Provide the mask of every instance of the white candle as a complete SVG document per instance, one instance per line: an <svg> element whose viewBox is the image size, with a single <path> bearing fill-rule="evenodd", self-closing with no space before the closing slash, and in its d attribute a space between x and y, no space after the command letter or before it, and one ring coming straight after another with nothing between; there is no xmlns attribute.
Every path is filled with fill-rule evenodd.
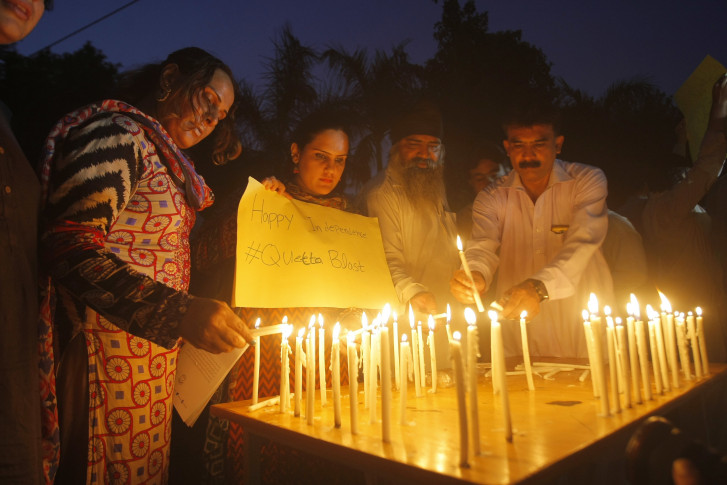
<svg viewBox="0 0 727 485"><path fill-rule="evenodd" d="M613 320L610 315L610 307L606 306L604 308L604 313L606 316L606 330L607 346L609 365L609 370L611 386L611 392L614 398L614 412L621 412L619 391L618 382L619 382L618 373L618 367L615 343L615 333Z"/></svg>
<svg viewBox="0 0 727 485"><path fill-rule="evenodd" d="M313 422L315 391L315 377L314 342L315 328L310 326L306 340L306 355L307 359L306 368L306 419L308 424L312 426Z"/></svg>
<svg viewBox="0 0 727 485"><path fill-rule="evenodd" d="M595 364L594 348L595 344L594 343L593 330L590 322L588 310L582 310L582 316L588 356L594 398L599 399L599 390L597 372L597 367Z"/></svg>
<svg viewBox="0 0 727 485"><path fill-rule="evenodd" d="M663 293L659 291L661 302L661 313L660 317L664 335L666 355L671 375L671 384L675 389L680 387L678 362L676 349L676 339L672 309L669 301Z"/></svg>
<svg viewBox="0 0 727 485"><path fill-rule="evenodd" d="M397 315L395 311L393 313L393 325L394 359L394 366L395 384L395 388L398 389L401 384L400 379L400 375L399 371L400 363L399 344L398 346L399 338ZM388 302L386 305L389 306Z"/></svg>
<svg viewBox="0 0 727 485"><path fill-rule="evenodd" d="M289 406L289 358L290 348L288 344L288 338L292 332L292 325L288 325L282 335L281 346L281 376L280 399L280 412L284 413L288 412ZM284 322L287 322L287 317L284 317Z"/></svg>
<svg viewBox="0 0 727 485"><path fill-rule="evenodd" d="M603 354L602 334L602 326L601 319L598 315L598 302L594 293L591 293L588 304L590 315L590 319L594 342L593 347L594 363L598 371L594 374L598 381L600 411L602 415L607 416L610 414L609 400L606 379Z"/></svg>
<svg viewBox="0 0 727 485"><path fill-rule="evenodd" d="M534 391L534 385L532 373L531 359L530 358L528 336L526 323L527 311L523 310L520 316L520 324L522 344L524 364L529 391Z"/></svg>
<svg viewBox="0 0 727 485"><path fill-rule="evenodd" d="M666 348L664 340L663 331L659 314L649 305L647 305L647 314L653 323L656 339L657 350L661 382L665 391L670 391L670 384L666 354Z"/></svg>
<svg viewBox="0 0 727 485"><path fill-rule="evenodd" d="M663 394L662 380L660 368L660 362L658 356L658 346L656 338L656 333L654 321L650 319L647 323L649 331L649 338L651 353L651 359L655 385L656 394Z"/></svg>
<svg viewBox="0 0 727 485"><path fill-rule="evenodd" d="M461 239L459 235L457 235L457 245L462 266L467 276L470 280L474 287L474 282L472 274L468 264L464 253ZM484 312L484 307L481 300L479 293L476 289L473 289L473 294L476 305L479 312Z"/></svg>
<svg viewBox="0 0 727 485"><path fill-rule="evenodd" d="M424 358L425 353L423 339L422 324L420 320L417 324L417 332L418 344L417 342L420 371L420 382L422 388L426 385L425 356Z"/></svg>
<svg viewBox="0 0 727 485"><path fill-rule="evenodd" d="M479 420L477 390L477 362L479 355L479 339L475 313L469 306L464 313L467 324L467 342L468 346L467 357L468 376L469 376L468 384L470 411L470 424L473 447L473 452L475 456L479 455L480 451Z"/></svg>
<svg viewBox="0 0 727 485"><path fill-rule="evenodd" d="M319 349L318 353L319 357L319 373L320 387L321 405L325 407L327 400L327 387L326 380L325 357L325 340L324 321L322 316L319 312L318 316L319 330Z"/></svg>
<svg viewBox="0 0 727 485"><path fill-rule="evenodd" d="M295 363L294 386L295 390L294 403L294 414L296 417L301 415L302 389L302 369L303 363L302 342L305 331L305 326L299 330L298 336L296 338Z"/></svg>
<svg viewBox="0 0 727 485"><path fill-rule="evenodd" d="M697 315L696 319L697 329L697 336L699 340L700 358L704 375L710 375L709 367L709 363L706 342L706 335L704 331L704 325L703 320L702 311L701 307L696 307L695 311Z"/></svg>
<svg viewBox="0 0 727 485"><path fill-rule="evenodd" d="M450 326L451 316L451 311L450 306L451 305L447 304L446 321L446 330L448 341L452 340L452 335Z"/></svg>
<svg viewBox="0 0 727 485"><path fill-rule="evenodd" d="M310 352L307 351L307 354L310 353L309 358L310 369L312 374L312 383L306 383L311 386L307 388L307 392L310 392L312 397L311 412L312 415L314 409L315 395L316 369L317 364L316 357L316 329L315 325L316 321L316 316L312 314L309 324Z"/></svg>
<svg viewBox="0 0 727 485"><path fill-rule="evenodd" d="M633 315L633 303L629 302L627 305L627 311L628 315L626 322L626 329L627 333L630 370L630 375L631 379L633 396L636 403L642 403L640 383L638 356L637 344L635 328L635 321ZM635 299L635 295L631 294L632 299Z"/></svg>
<svg viewBox="0 0 727 485"><path fill-rule="evenodd" d="M362 326L363 330L362 337L362 355L363 375L364 379L363 383L364 391L364 408L367 410L370 404L369 387L370 347L370 333L368 325L368 321L365 311L362 315Z"/></svg>
<svg viewBox="0 0 727 485"><path fill-rule="evenodd" d="M497 375L493 374L493 378L497 378L499 382L500 394L506 440L512 443L512 425L509 404L509 398L506 380L506 369L502 337L501 326L497 319L497 312L489 310L489 314L493 328L492 334L495 339L495 343L497 364Z"/></svg>
<svg viewBox="0 0 727 485"><path fill-rule="evenodd" d="M691 344L692 356L694 363L696 378L701 380L703 368L701 362L701 355L699 349L699 344L696 337L696 329L694 317L691 311L687 315L687 326L688 338Z"/></svg>
<svg viewBox="0 0 727 485"><path fill-rule="evenodd" d="M408 380L408 374L411 368L411 356L409 343L407 341L407 336L405 332L402 337L400 348L401 364L399 372L400 372L400 425L406 425L406 400Z"/></svg>
<svg viewBox="0 0 727 485"><path fill-rule="evenodd" d="M491 336L490 340L491 346L491 379L493 394L498 394L500 390L499 384L499 380L497 377L497 366L499 362L497 355L498 349L496 343L494 332L495 332L493 323L497 318L497 312L489 311L488 314L491 320L490 330Z"/></svg>
<svg viewBox="0 0 727 485"><path fill-rule="evenodd" d="M433 317L430 314L428 321L429 330L427 342L430 350L430 355L431 373L432 379L431 392L436 394L437 388L437 368L436 353L435 338L434 333L435 325Z"/></svg>
<svg viewBox="0 0 727 485"><path fill-rule="evenodd" d="M619 365L618 374L621 379L619 381L620 391L624 394L625 402L625 406L628 408L632 407L631 386L630 382L631 380L629 365L629 350L626 334L626 330L622 324L621 319L616 317L616 345L617 361Z"/></svg>
<svg viewBox="0 0 727 485"><path fill-rule="evenodd" d="M340 344L339 340L340 328L340 323L337 321L334 327L332 336L331 357L332 386L334 409L334 425L337 429L341 427L341 407L340 384Z"/></svg>
<svg viewBox="0 0 727 485"><path fill-rule="evenodd" d="M259 383L260 361L260 351L261 353L260 344L260 336L255 336L254 339L255 343L254 366L253 384L252 405L257 404L258 400L259 390ZM260 325L260 318L256 318L255 329L258 330Z"/></svg>
<svg viewBox="0 0 727 485"><path fill-rule="evenodd" d="M380 347L381 357L381 392L382 398L381 402L382 408L381 412L382 418L382 440L385 442L391 442L391 435L391 367L390 347L389 334L389 330L385 322L380 329L380 335L381 343Z"/></svg>
<svg viewBox="0 0 727 485"><path fill-rule="evenodd" d="M640 365L641 373L640 375L643 387L644 399L647 400L652 400L651 385L648 367L648 354L646 337L646 333L643 320L637 319L635 323L636 335L639 361Z"/></svg>
<svg viewBox="0 0 727 485"><path fill-rule="evenodd" d="M352 435L357 433L358 412L358 357L355 345L355 334L349 333L347 342L348 364L349 388L350 421L351 431Z"/></svg>
<svg viewBox="0 0 727 485"><path fill-rule="evenodd" d="M374 424L377 419L376 415L377 401L378 375L377 369L380 357L380 332L376 321L373 322L371 336L371 346L369 362L369 415L370 423Z"/></svg>
<svg viewBox="0 0 727 485"><path fill-rule="evenodd" d="M459 421L460 439L460 460L459 464L462 468L468 466L468 437L467 414L465 398L465 388L464 375L461 351L460 336L460 332L454 332L453 338L450 342L450 357L452 361L455 372L455 376L457 396Z"/></svg>
<svg viewBox="0 0 727 485"><path fill-rule="evenodd" d="M675 330L681 365L685 380L689 381L693 380L691 373L691 366L688 347L686 341L684 313L680 313L675 320Z"/></svg>
<svg viewBox="0 0 727 485"><path fill-rule="evenodd" d="M414 376L416 396L418 397L422 396L422 390L421 388L422 382L420 374L418 341L414 324L414 317L412 309L410 305L409 310L409 314L411 333L413 359L412 364L414 368Z"/></svg>

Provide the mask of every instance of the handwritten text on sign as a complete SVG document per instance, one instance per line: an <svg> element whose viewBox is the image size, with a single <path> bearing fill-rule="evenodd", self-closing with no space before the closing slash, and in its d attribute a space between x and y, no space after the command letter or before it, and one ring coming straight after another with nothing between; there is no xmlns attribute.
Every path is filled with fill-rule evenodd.
<svg viewBox="0 0 727 485"><path fill-rule="evenodd" d="M266 189L251 177L238 207L237 252L233 305L243 307L342 307L379 308L397 299L386 262L377 220L331 208L289 199Z"/></svg>

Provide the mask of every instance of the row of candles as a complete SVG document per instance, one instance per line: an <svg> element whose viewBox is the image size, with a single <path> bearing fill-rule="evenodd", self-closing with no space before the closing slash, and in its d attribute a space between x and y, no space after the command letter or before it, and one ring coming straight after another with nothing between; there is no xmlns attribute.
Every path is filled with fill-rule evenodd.
<svg viewBox="0 0 727 485"><path fill-rule="evenodd" d="M609 307L604 307L606 346L607 356L603 355L603 325L596 296L591 294L588 304L588 310L583 310L583 322L592 377L594 397L599 401L600 413L605 416L621 410L621 395L624 395L624 406L629 407L642 402L642 393L645 400L652 400L652 377L656 393L661 394L681 387L680 374L686 382L709 374L709 364L701 309L697 307L694 313L672 312L671 306L665 295L660 292L661 312L655 311L650 304L646 306L647 321L643 322L637 298L632 294L627 307L628 316L624 327L621 318L612 318ZM608 361L610 386L613 399L609 401L609 389L604 366ZM694 365L694 376L692 372L692 361Z"/></svg>

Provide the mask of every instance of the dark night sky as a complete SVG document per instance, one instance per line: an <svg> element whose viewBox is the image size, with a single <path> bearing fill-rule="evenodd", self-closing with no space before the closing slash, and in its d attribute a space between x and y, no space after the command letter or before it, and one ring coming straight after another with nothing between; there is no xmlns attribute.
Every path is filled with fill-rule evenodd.
<svg viewBox="0 0 727 485"><path fill-rule="evenodd" d="M273 40L287 21L302 43L318 49L341 45L350 52L357 48L390 50L392 46L408 40L407 50L413 62L422 63L434 54L437 46L432 36L434 24L441 17L441 5L429 0L264 0L141 0L124 10L54 47L53 52L74 51L87 41L103 51L111 62L119 63L125 68L163 59L170 51L189 45L197 45L217 55L229 64L238 77L260 85L265 59L273 54ZM489 11L490 31L521 29L524 39L542 49L553 65L552 72L574 87L598 97L613 82L640 76L652 82L670 95L676 90L707 53L727 65L727 0L686 0L667 2L655 0L592 2L580 0L509 0L481 1L475 3L479 11ZM30 54L119 7L129 1L57 0L55 9L45 15L37 29L18 45L20 53Z"/></svg>

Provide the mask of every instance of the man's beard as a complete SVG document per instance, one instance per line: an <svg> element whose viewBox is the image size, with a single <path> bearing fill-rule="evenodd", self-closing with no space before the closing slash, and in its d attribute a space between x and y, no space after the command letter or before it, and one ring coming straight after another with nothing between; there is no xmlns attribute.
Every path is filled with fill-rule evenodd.
<svg viewBox="0 0 727 485"><path fill-rule="evenodd" d="M425 203L431 203L435 205L441 204L444 199L443 164L432 159L415 158L409 161L409 166L405 168L405 164L397 152L391 154L390 163L397 174L399 180L403 186L405 194L412 204ZM427 168L421 168L416 165L422 162L427 162Z"/></svg>

